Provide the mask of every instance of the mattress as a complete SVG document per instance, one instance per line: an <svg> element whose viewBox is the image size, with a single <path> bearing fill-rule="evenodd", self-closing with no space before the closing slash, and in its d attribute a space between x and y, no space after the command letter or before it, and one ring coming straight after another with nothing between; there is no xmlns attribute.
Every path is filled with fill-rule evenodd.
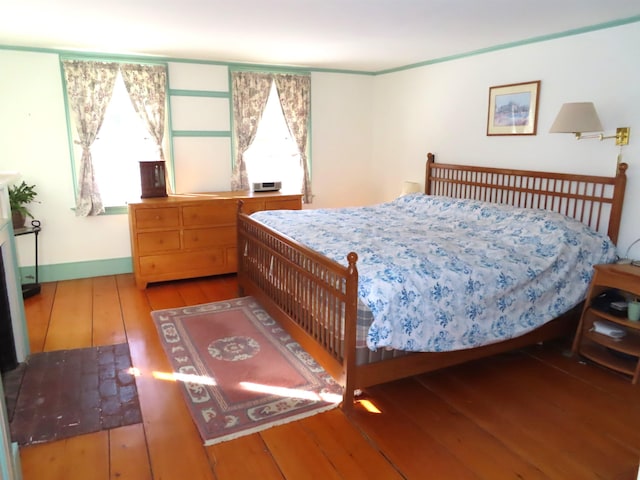
<svg viewBox="0 0 640 480"><path fill-rule="evenodd" d="M525 209L470 200L431 196L417 193L369 207L291 211L266 211L253 214L253 218L340 263L353 251L358 252L359 296L358 344L362 347L365 339L369 350L442 351L466 349L497 342L524 334L563 314L585 298L594 264L612 262L615 258L615 246L608 238L577 221L556 213L543 210Z"/></svg>

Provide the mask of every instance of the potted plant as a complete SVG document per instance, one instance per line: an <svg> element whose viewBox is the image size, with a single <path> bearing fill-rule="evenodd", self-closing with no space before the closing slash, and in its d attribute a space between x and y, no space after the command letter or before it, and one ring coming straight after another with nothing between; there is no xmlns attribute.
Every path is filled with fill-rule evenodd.
<svg viewBox="0 0 640 480"><path fill-rule="evenodd" d="M33 218L33 216L26 206L27 205L35 201L37 194L35 190L35 185L29 185L24 181L19 185L8 186L8 191L10 203L10 208L12 212L12 221L14 229L25 227L24 226L27 217Z"/></svg>

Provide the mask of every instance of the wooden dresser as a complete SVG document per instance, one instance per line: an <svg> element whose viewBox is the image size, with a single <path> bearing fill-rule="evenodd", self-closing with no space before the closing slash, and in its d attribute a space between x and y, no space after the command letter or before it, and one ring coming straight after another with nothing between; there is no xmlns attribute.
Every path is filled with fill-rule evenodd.
<svg viewBox="0 0 640 480"><path fill-rule="evenodd" d="M287 209L301 209L301 195L297 194L233 192L217 192L142 199L128 205L133 268L137 287L143 289L150 282L155 282L236 272L237 268L236 217L239 199L243 201L243 212L248 213L264 210Z"/></svg>

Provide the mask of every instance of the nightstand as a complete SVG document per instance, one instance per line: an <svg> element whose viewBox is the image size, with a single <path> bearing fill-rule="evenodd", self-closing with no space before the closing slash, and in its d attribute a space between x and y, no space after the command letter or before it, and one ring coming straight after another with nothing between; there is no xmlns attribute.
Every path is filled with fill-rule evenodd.
<svg viewBox="0 0 640 480"><path fill-rule="evenodd" d="M608 289L615 289L635 297L640 297L640 267L626 264L608 264L594 266L594 273L574 341L572 351L596 363L630 376L633 384L637 384L640 377L640 321L630 321L625 317L614 315L594 306L593 301L599 294ZM609 322L615 326L621 327L627 332L621 340L593 331L593 323L598 320Z"/></svg>

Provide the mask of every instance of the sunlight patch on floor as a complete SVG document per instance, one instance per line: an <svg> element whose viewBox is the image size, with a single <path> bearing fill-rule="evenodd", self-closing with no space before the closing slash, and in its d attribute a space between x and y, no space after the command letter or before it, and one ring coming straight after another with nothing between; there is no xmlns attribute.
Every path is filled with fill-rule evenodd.
<svg viewBox="0 0 640 480"><path fill-rule="evenodd" d="M240 386L245 389L250 391L275 395L283 397L294 398L301 398L315 401L320 400L329 403L337 403L342 400L342 396L340 395L328 393L318 393L303 390L267 385L253 383L251 382L240 382Z"/></svg>
<svg viewBox="0 0 640 480"><path fill-rule="evenodd" d="M356 403L360 404L367 412L375 414L379 414L382 413L380 409L372 402L370 400L362 399L360 400L356 400Z"/></svg>
<svg viewBox="0 0 640 480"><path fill-rule="evenodd" d="M207 385L217 385L216 381L212 378L208 376L178 373L179 372L165 372L153 371L152 376L157 379L176 382L178 381L186 383L198 384Z"/></svg>

